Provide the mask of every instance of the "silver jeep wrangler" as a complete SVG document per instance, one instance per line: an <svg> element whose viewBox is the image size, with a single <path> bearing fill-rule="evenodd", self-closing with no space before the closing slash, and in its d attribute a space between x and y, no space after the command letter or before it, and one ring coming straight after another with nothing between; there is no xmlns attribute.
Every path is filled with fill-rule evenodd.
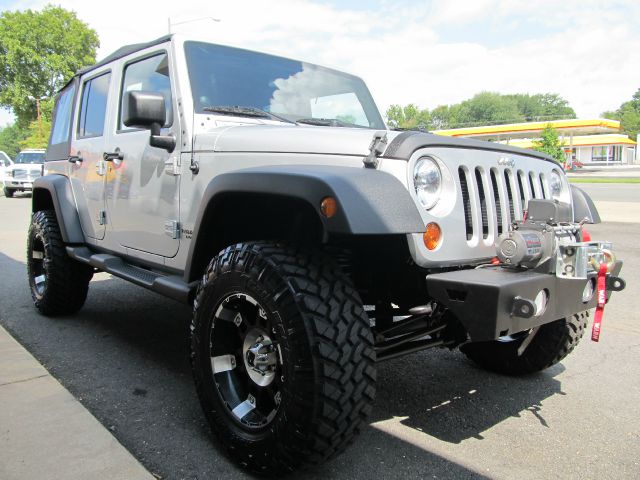
<svg viewBox="0 0 640 480"><path fill-rule="evenodd" d="M508 374L535 373L560 361L575 347L587 326L589 311L625 285L610 244L583 238L583 223L600 221L589 196L569 184L558 164L543 154L492 143L447 138L421 132L388 130L364 82L355 76L299 61L167 35L149 43L127 46L74 76L58 94L44 175L33 183L33 217L28 236L28 273L34 304L43 315L68 315L82 308L93 273L101 270L192 306L191 359L197 392L210 425L232 457L249 470L272 475L320 462L342 451L365 423L375 397L376 363L431 347L458 348L482 367Z"/></svg>

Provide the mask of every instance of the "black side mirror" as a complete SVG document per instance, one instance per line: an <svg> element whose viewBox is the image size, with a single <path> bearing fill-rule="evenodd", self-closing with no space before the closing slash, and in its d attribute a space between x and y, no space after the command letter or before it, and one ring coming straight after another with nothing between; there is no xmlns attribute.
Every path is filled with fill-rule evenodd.
<svg viewBox="0 0 640 480"><path fill-rule="evenodd" d="M174 150L176 143L175 137L171 135L161 135L161 128L164 124L166 120L166 114L165 99L163 94L156 92L132 91L126 93L123 111L123 124L128 127L142 128L151 130L150 145L155 147L162 148L170 152Z"/></svg>

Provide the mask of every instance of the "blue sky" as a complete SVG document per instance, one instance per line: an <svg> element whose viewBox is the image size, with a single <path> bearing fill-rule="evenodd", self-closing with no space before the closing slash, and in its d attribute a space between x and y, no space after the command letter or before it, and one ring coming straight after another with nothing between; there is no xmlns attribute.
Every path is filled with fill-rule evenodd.
<svg viewBox="0 0 640 480"><path fill-rule="evenodd" d="M391 104L415 103L424 108L459 102L482 90L510 93L558 93L568 100L580 117L593 117L626 101L640 86L640 3L636 0L599 1L591 0L474 0L422 1L400 0L325 0L280 0L276 3L253 0L218 1L194 0L181 2L158 0L153 3L112 0L107 4L78 0L60 0L55 3L77 12L78 16L98 32L102 43L98 56L103 57L123 44L148 40L166 33L167 16L176 22L207 16L221 18L221 23L199 22L175 26L174 31L204 36L214 42L266 51L346 70L364 77L383 111ZM0 9L42 8L49 0L0 1ZM9 120L7 112L0 112L0 126Z"/></svg>

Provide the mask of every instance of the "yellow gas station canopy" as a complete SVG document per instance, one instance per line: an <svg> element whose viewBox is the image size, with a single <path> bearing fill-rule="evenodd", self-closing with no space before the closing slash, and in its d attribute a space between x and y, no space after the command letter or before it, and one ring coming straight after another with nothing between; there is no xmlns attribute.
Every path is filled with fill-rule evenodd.
<svg viewBox="0 0 640 480"><path fill-rule="evenodd" d="M573 145L574 147L587 146L612 145L627 145L632 146L636 145L636 142L628 138L628 136L620 134L605 134L601 135L575 136L572 139L565 137L561 139L563 145L567 147ZM532 148L534 140L530 139L515 139L509 140L508 144L514 146L524 148Z"/></svg>
<svg viewBox="0 0 640 480"><path fill-rule="evenodd" d="M588 135L610 133L616 133L620 131L620 121L605 119L573 119L571 120L560 120L496 125L440 130L432 132L439 135L458 137L472 137L485 140L504 140L518 138L538 138L546 126L551 125L562 136Z"/></svg>

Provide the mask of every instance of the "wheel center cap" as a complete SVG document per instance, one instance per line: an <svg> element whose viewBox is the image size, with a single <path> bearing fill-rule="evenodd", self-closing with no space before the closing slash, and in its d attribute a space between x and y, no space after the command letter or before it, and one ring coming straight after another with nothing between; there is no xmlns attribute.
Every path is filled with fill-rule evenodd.
<svg viewBox="0 0 640 480"><path fill-rule="evenodd" d="M249 332L246 337L243 345L245 366L250 378L257 384L261 386L266 386L270 384L275 376L275 372L277 363L277 346L267 335L254 329Z"/></svg>

